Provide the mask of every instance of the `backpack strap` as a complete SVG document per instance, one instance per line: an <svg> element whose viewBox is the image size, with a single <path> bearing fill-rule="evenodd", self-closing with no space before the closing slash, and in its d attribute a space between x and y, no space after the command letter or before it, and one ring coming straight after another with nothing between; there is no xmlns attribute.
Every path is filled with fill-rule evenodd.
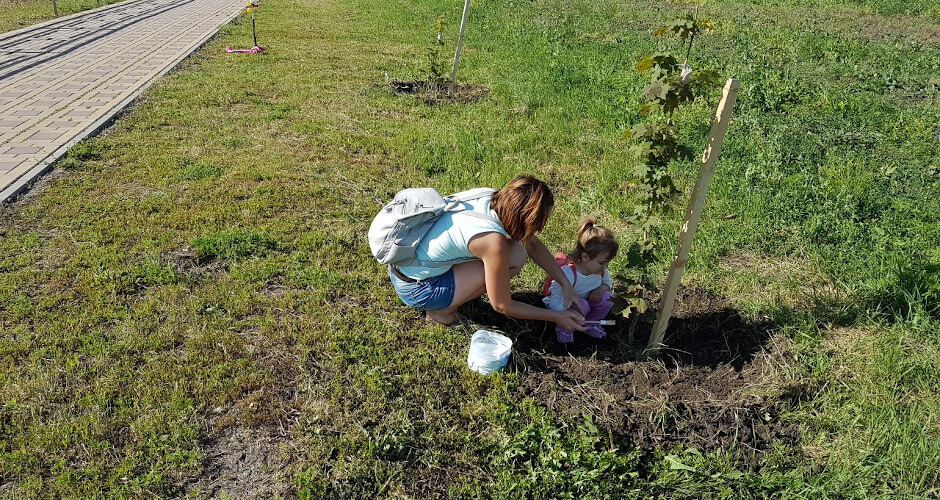
<svg viewBox="0 0 940 500"><path fill-rule="evenodd" d="M498 191L491 188L475 188L473 189L467 190L452 194L446 197L448 199L454 199L460 202L464 202L481 198L488 196L491 196Z"/></svg>
<svg viewBox="0 0 940 500"><path fill-rule="evenodd" d="M467 209L462 204L462 203L490 196L497 191L491 188L476 188L449 195L445 199L448 203L447 208L444 210L454 215L466 215L502 225L502 223L497 217ZM416 260L409 264L428 268L449 267L464 262L478 260L474 257L456 259L445 261L430 261Z"/></svg>
<svg viewBox="0 0 940 500"><path fill-rule="evenodd" d="M572 281L572 286L576 286L578 273L574 263L566 263L566 260L561 260L566 258L563 253L559 252L556 255L556 262L558 262L561 268L566 265L571 268L573 276ZM553 280L551 276L547 276L543 284L542 295L548 297L551 284Z"/></svg>

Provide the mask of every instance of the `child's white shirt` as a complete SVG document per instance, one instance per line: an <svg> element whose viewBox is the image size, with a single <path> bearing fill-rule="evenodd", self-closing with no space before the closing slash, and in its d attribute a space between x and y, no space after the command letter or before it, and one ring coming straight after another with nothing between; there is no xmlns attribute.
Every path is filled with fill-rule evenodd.
<svg viewBox="0 0 940 500"><path fill-rule="evenodd" d="M613 285L609 271L605 269L602 275L595 274L591 275L587 275L577 272L577 279L575 283L573 276L573 266L567 265L561 267L563 272L570 282L574 282L574 289L578 296L582 298L587 298L591 291L605 283L612 291ZM563 295L561 286L553 279L549 289L549 294L542 299L548 309L555 310L562 310Z"/></svg>

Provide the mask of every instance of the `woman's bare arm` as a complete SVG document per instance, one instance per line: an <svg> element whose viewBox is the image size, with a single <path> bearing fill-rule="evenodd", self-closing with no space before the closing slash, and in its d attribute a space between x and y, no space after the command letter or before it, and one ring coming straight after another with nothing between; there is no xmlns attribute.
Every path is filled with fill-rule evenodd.
<svg viewBox="0 0 940 500"><path fill-rule="evenodd" d="M469 248L472 253L481 259L484 265L486 293L492 306L497 312L521 319L530 319L554 322L566 329L577 330L583 329L583 316L574 311L556 311L537 307L511 299L511 288L510 257L514 243L501 234L497 233L491 233L472 239ZM568 282L552 256L551 261L565 282Z"/></svg>
<svg viewBox="0 0 940 500"><path fill-rule="evenodd" d="M581 308L580 301L578 296L568 278L563 272L551 252L538 237L532 236L529 240L526 246L526 251L529 257L562 287L564 301L562 309L566 309L573 304L579 309Z"/></svg>

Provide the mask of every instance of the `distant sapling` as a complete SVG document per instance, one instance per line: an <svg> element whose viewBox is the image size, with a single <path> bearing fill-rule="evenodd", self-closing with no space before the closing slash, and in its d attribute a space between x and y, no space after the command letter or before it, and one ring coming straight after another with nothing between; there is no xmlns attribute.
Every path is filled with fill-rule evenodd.
<svg viewBox="0 0 940 500"><path fill-rule="evenodd" d="M441 57L445 45L444 38L444 31L445 23L444 16L440 16L437 20L437 33L436 38L432 43L427 50L427 70L429 87L436 91L440 89L446 82L446 78L447 62Z"/></svg>

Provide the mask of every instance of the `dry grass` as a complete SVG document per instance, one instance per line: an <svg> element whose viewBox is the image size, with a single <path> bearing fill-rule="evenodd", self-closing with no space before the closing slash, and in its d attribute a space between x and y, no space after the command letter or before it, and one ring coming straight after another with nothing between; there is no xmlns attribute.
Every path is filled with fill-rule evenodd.
<svg viewBox="0 0 940 500"><path fill-rule="evenodd" d="M736 302L750 301L762 304L777 304L784 307L801 310L807 310L821 303L837 303L845 300L844 291L837 287L830 278L812 264L810 257L772 256L762 256L750 251L744 250L723 256L719 261L717 267L712 271L720 289L727 290L728 295L735 297Z"/></svg>

